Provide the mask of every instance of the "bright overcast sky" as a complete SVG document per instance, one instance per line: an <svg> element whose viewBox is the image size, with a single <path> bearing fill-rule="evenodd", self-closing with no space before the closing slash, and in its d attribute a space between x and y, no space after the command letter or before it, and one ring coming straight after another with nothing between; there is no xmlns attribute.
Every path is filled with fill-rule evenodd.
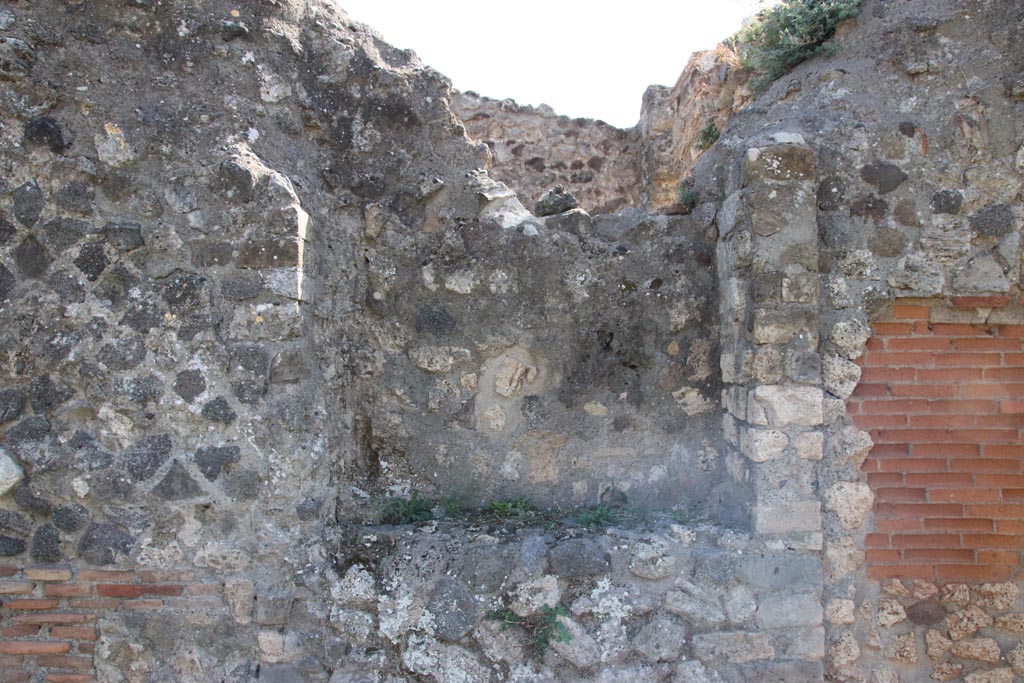
<svg viewBox="0 0 1024 683"><path fill-rule="evenodd" d="M738 29L743 18L752 15L761 5L758 0L641 0L609 4L610 10L601 10L598 3L573 0L513 0L505 3L482 0L436 0L432 2L401 0L337 0L353 19L371 25L396 47L413 49L422 61L448 76L456 89L474 91L495 99L513 98L521 104L550 104L559 114L597 118L621 127L632 127L638 120L643 91L649 84L673 85L692 52L709 48Z"/></svg>

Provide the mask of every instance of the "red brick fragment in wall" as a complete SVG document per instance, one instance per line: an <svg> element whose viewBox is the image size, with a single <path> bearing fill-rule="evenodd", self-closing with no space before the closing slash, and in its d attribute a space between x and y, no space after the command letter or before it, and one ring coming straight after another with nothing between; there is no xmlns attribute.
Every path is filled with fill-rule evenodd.
<svg viewBox="0 0 1024 683"><path fill-rule="evenodd" d="M874 334L858 363L863 367L862 381L848 401L848 413L857 425L871 434L875 445L863 466L876 497L876 531L867 538L869 574L872 578L923 578L940 582L1005 580L1018 577L1024 540L1024 410L1024 325L976 325L932 321L934 308L917 302L895 303L892 320L872 325ZM1007 304L1000 298L970 297L952 302L959 309Z"/></svg>

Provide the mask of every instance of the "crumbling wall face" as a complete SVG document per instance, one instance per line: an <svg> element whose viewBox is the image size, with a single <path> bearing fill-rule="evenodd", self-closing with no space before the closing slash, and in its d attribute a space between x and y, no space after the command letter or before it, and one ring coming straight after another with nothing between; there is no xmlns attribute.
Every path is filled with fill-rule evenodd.
<svg viewBox="0 0 1024 683"><path fill-rule="evenodd" d="M560 116L545 105L535 107L517 104L511 100L498 101L466 92L454 94L452 100L453 111L462 121L470 138L484 142L491 151L490 171L492 176L513 188L529 208L551 187L561 184L577 198L583 208L593 214L607 213L627 207L640 205L643 190L639 161L639 139L636 129L619 129L598 120Z"/></svg>

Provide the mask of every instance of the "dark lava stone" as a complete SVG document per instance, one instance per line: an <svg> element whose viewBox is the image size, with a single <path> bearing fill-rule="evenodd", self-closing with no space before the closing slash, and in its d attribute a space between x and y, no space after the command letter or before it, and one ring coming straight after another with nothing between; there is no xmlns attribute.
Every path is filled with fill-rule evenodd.
<svg viewBox="0 0 1024 683"><path fill-rule="evenodd" d="M38 528L33 535L31 543L30 556L34 561L42 563L54 563L59 562L62 558L59 533L55 527L49 524L45 524Z"/></svg>
<svg viewBox="0 0 1024 683"><path fill-rule="evenodd" d="M954 215L960 212L963 201L963 193L957 190L941 190L934 193L931 199L930 206L933 213Z"/></svg>
<svg viewBox="0 0 1024 683"><path fill-rule="evenodd" d="M415 326L417 333L426 334L442 337L450 335L456 329L456 321L445 307L440 305L424 306L417 315Z"/></svg>
<svg viewBox="0 0 1024 683"><path fill-rule="evenodd" d="M87 562L94 565L104 565L114 563L117 554L128 554L135 542L135 538L116 525L110 524L93 524L87 530L80 540L78 546L79 555Z"/></svg>
<svg viewBox="0 0 1024 683"><path fill-rule="evenodd" d="M201 276L191 273L179 273L172 274L164 283L163 290L163 297L172 311L177 311L200 303L202 291L205 280Z"/></svg>
<svg viewBox="0 0 1024 683"><path fill-rule="evenodd" d="M125 339L113 341L104 345L98 353L98 360L112 370L124 371L135 368L145 359L146 349L143 339L137 335Z"/></svg>
<svg viewBox="0 0 1024 683"><path fill-rule="evenodd" d="M52 520L55 527L60 530L65 532L72 533L76 532L86 527L90 520L90 515L88 510L83 506L75 504L57 506L52 513Z"/></svg>
<svg viewBox="0 0 1024 683"><path fill-rule="evenodd" d="M52 260L45 247L32 236L28 236L22 240L14 250L13 255L17 269L24 277L37 278L45 274Z"/></svg>
<svg viewBox="0 0 1024 683"><path fill-rule="evenodd" d="M44 240L48 246L59 254L71 247L93 232L93 225L85 221L73 218L59 217L47 221L43 226L43 232Z"/></svg>
<svg viewBox="0 0 1024 683"><path fill-rule="evenodd" d="M0 557L11 557L22 554L26 548L26 544L24 540L4 535L0 535Z"/></svg>
<svg viewBox="0 0 1024 683"><path fill-rule="evenodd" d="M230 476L226 478L224 488L233 500L240 501L251 500L257 497L261 482L258 473L251 470L243 469L235 472Z"/></svg>
<svg viewBox="0 0 1024 683"><path fill-rule="evenodd" d="M26 227L32 227L38 220L44 205L43 193L34 181L29 181L18 187L13 194L13 212L16 219Z"/></svg>
<svg viewBox="0 0 1024 683"><path fill-rule="evenodd" d="M124 460L127 471L133 480L138 481L146 479L153 475L166 460L172 450L172 442L170 434L159 434L145 437L135 443L125 455Z"/></svg>
<svg viewBox="0 0 1024 683"><path fill-rule="evenodd" d="M4 389L0 391L0 424L6 423L18 418L23 411L26 400L25 394L19 390L15 389Z"/></svg>
<svg viewBox="0 0 1024 683"><path fill-rule="evenodd" d="M303 521L308 521L314 518L321 506L321 500L314 498L309 498L304 500L296 505L296 513L299 519Z"/></svg>
<svg viewBox="0 0 1024 683"><path fill-rule="evenodd" d="M65 384L53 380L49 374L44 374L37 378L30 384L28 389L29 397L33 410L37 415L46 413L68 400L74 396L74 390Z"/></svg>
<svg viewBox="0 0 1024 683"><path fill-rule="evenodd" d="M984 208L970 215L969 220L971 228L979 234L984 236L997 237L1005 235L1013 229L1014 219L1012 208L1009 204L995 204Z"/></svg>
<svg viewBox="0 0 1024 683"><path fill-rule="evenodd" d="M45 516L49 515L52 509L51 503L38 495L35 492L28 483L23 482L15 488L14 499L15 503L21 508L30 512L41 516Z"/></svg>
<svg viewBox="0 0 1024 683"><path fill-rule="evenodd" d="M16 227L4 218L0 217L0 246L7 244L12 239L16 233Z"/></svg>
<svg viewBox="0 0 1024 683"><path fill-rule="evenodd" d="M175 461L165 476L157 486L153 488L152 492L164 499L173 501L184 500L201 496L204 492L180 462Z"/></svg>
<svg viewBox="0 0 1024 683"><path fill-rule="evenodd" d="M240 458L240 448L236 446L222 446L220 447L201 447L197 451L193 460L201 473L209 480L215 480L221 473L224 466L238 462Z"/></svg>
<svg viewBox="0 0 1024 683"><path fill-rule="evenodd" d="M91 186L81 181L72 181L58 190L54 195L54 200L57 205L67 210L82 214L90 214L94 212L95 189Z"/></svg>
<svg viewBox="0 0 1024 683"><path fill-rule="evenodd" d="M82 246L79 251L79 255L74 259L74 263L90 282L97 280L110 262L106 255L102 243L89 243Z"/></svg>
<svg viewBox="0 0 1024 683"><path fill-rule="evenodd" d="M26 442L42 440L50 434L51 426L49 422L45 417L39 416L31 416L23 419L16 425L7 431L5 435L7 442L16 445Z"/></svg>
<svg viewBox="0 0 1024 683"><path fill-rule="evenodd" d="M0 530L21 536L27 535L31 530L31 524L25 516L17 512L0 508Z"/></svg>
<svg viewBox="0 0 1024 683"><path fill-rule="evenodd" d="M12 272L1 263L0 264L0 301L6 300L16 285L16 278Z"/></svg>
<svg viewBox="0 0 1024 683"><path fill-rule="evenodd" d="M907 180L908 176L896 165L884 162L877 162L866 165L860 169L860 173L861 177L864 181L877 187L880 194L885 194L894 190L900 185Z"/></svg>
<svg viewBox="0 0 1024 683"><path fill-rule="evenodd" d="M248 371L259 377L265 377L269 371L270 363L270 357L268 352L264 347L257 344L235 344L230 349L229 370L233 372L240 371Z"/></svg>
<svg viewBox="0 0 1024 683"><path fill-rule="evenodd" d="M944 620L946 616L946 611L936 600L928 600L914 604L906 609L906 613L910 621L916 624L923 625L932 625L940 622Z"/></svg>
<svg viewBox="0 0 1024 683"><path fill-rule="evenodd" d="M817 192L817 200L819 209L826 211L834 211L841 207L845 199L846 183L842 177L835 175L831 175L822 179Z"/></svg>
<svg viewBox="0 0 1024 683"><path fill-rule="evenodd" d="M105 241L114 248L122 252L128 252L143 246L145 243L142 234L140 225L135 223L110 223L103 227L100 233Z"/></svg>
<svg viewBox="0 0 1024 683"><path fill-rule="evenodd" d="M206 419L215 422L219 422L229 426L238 416L230 406L226 399L222 397L219 397L207 402L203 407L200 414Z"/></svg>
<svg viewBox="0 0 1024 683"><path fill-rule="evenodd" d="M205 390L206 386L205 380L201 371L197 370L190 370L177 373L173 389L181 398L190 403Z"/></svg>
<svg viewBox="0 0 1024 683"><path fill-rule="evenodd" d="M48 147L52 153L62 153L67 146L61 129L56 120L48 116L39 116L30 120L24 127L24 140L33 145Z"/></svg>

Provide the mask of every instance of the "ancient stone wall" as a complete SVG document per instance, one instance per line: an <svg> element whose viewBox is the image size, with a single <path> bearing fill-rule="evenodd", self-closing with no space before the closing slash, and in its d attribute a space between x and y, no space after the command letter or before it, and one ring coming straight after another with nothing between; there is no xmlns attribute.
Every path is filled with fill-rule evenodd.
<svg viewBox="0 0 1024 683"><path fill-rule="evenodd" d="M470 92L456 92L452 99L453 111L463 123L469 136L487 145L493 155L488 169L494 178L505 183L517 192L526 206L531 209L547 190L556 185L563 185L577 198L583 208L592 214L605 213L640 204L643 190L638 151L638 131L619 129L598 120L561 116L545 105L538 106L520 105L511 100L495 100Z"/></svg>
<svg viewBox="0 0 1024 683"><path fill-rule="evenodd" d="M502 681L824 681L1011 683L1022 667L1016 480L984 480L991 462L1019 469L1018 349L1024 152L1020 7L1003 2L869 2L829 57L802 64L735 117L694 169L695 207L688 216L653 215L637 208L598 216L564 206L541 218L485 171L488 148L470 141L448 105L448 81L325 2L65 3L10 3L0 10L0 117L0 556L0 677L19 683L164 680L491 683ZM936 417L950 396L924 394L895 439L863 409L924 391L992 402L992 414L972 412L972 440L953 425L910 432L913 416ZM963 499L960 516L939 517L895 506L936 504L951 493ZM924 372L942 367L989 377L930 383ZM919 481L914 468L939 459L951 477ZM927 532L936 519L992 525L985 529ZM1000 364L969 365L961 352L1000 355Z"/></svg>

